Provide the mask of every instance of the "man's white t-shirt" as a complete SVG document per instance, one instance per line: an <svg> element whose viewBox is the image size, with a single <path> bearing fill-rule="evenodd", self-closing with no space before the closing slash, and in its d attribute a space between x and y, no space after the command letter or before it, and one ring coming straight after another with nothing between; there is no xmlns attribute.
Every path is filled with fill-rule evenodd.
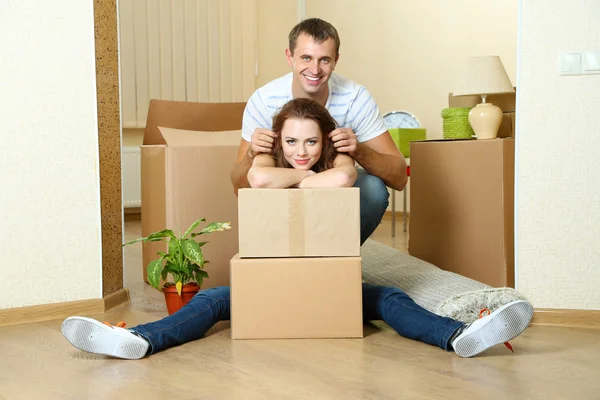
<svg viewBox="0 0 600 400"><path fill-rule="evenodd" d="M352 81L334 73L328 81L329 94L325 107L336 121L339 128L350 128L354 131L359 142L364 142L383 134L387 129L376 103L368 91L362 86ZM268 83L255 91L248 101L243 115L242 138L249 142L254 131L258 128L272 129L272 121L275 114L284 104L293 99L292 90L292 72L282 77Z"/></svg>

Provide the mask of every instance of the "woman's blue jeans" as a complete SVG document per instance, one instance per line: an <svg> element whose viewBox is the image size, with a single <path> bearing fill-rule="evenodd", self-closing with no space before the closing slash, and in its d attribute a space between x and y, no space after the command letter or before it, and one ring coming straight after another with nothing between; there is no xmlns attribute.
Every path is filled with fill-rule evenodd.
<svg viewBox="0 0 600 400"><path fill-rule="evenodd" d="M440 347L446 350L451 350L450 337L463 323L436 315L417 305L411 298L398 288L363 284L363 321L383 320L402 336ZM161 320L137 326L131 329L150 342L149 354L201 338L216 322L230 320L230 287L218 287L201 291L187 304L177 312ZM361 245L372 234L379 224L387 208L389 194L385 185L380 178L370 175L364 169L358 169L358 177L354 186L360 188L361 216Z"/></svg>
<svg viewBox="0 0 600 400"><path fill-rule="evenodd" d="M449 339L462 323L451 319L435 315L419 306L401 290L397 288L363 284L363 321L378 320L383 320L402 336L436 346L446 350L451 350ZM149 355L154 353L201 338L216 322L230 320L230 287L223 286L200 291L191 301L174 314L155 322L136 326L131 329L150 342Z"/></svg>

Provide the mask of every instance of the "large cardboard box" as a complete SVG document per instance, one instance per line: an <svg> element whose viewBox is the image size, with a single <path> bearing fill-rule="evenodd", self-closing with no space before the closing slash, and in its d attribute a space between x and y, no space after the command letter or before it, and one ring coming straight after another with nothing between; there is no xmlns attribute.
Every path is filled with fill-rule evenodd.
<svg viewBox="0 0 600 400"><path fill-rule="evenodd" d="M363 338L361 257L242 259L236 255L231 261L231 334L233 339L315 338Z"/></svg>
<svg viewBox="0 0 600 400"><path fill-rule="evenodd" d="M330 257L338 256L345 257L360 257L360 194L358 188L280 189L260 189L252 188L238 190L239 204L239 232L240 244L239 251L240 257L315 257L319 256Z"/></svg>
<svg viewBox="0 0 600 400"><path fill-rule="evenodd" d="M238 251L237 204L230 178L230 172L234 164L241 136L241 121L244 103L217 104L160 101L152 100L144 136L144 144L141 148L142 236L167 228L183 232L197 218L207 218L207 223L231 221L233 230L208 234L206 240L210 242L203 247L205 258L211 262L205 267L210 277L204 281L203 288L229 285L229 261ZM166 250L165 242L150 242L143 246L143 277L147 280L147 264L157 258L157 252Z"/></svg>
<svg viewBox="0 0 600 400"><path fill-rule="evenodd" d="M451 271L495 287L514 286L514 159L515 141L511 138L505 139L479 140L428 141L411 142L411 208L409 250L411 255L431 263L445 270Z"/></svg>

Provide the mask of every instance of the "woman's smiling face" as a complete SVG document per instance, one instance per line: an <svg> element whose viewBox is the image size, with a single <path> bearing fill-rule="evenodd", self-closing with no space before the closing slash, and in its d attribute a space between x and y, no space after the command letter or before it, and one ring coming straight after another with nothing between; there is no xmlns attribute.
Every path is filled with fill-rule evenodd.
<svg viewBox="0 0 600 400"><path fill-rule="evenodd" d="M284 124L281 133L281 143L285 159L294 169L309 170L318 162L322 152L322 133L317 123L311 119L288 118Z"/></svg>

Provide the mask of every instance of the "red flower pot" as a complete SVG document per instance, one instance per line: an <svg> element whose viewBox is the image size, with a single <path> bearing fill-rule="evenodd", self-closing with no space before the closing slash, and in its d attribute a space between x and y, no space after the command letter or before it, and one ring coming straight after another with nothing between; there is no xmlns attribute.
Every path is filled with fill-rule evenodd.
<svg viewBox="0 0 600 400"><path fill-rule="evenodd" d="M189 283L182 286L181 296L177 293L176 286L172 285L163 287L163 294L164 292L168 313L169 315L173 314L190 301L199 290L199 287L197 283Z"/></svg>

